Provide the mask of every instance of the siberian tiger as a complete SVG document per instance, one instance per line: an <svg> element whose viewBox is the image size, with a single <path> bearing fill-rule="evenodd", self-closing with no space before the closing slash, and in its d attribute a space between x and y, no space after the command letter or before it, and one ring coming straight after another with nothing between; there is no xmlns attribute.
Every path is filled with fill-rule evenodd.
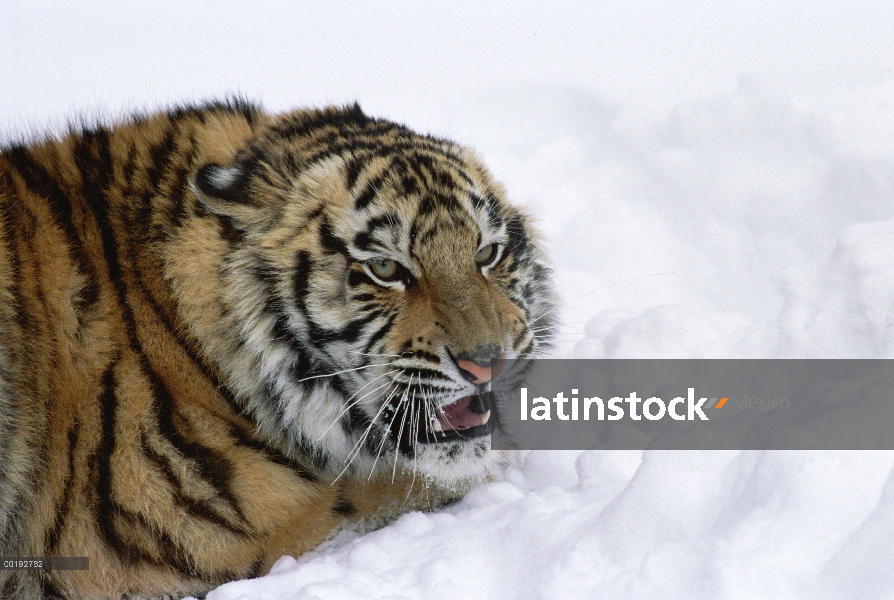
<svg viewBox="0 0 894 600"><path fill-rule="evenodd" d="M500 360L534 355L548 345L553 294L527 218L504 200L504 194L471 152L445 140L419 135L398 124L365 116L357 106L271 115L239 100L137 117L114 127L94 126L0 152L0 556L86 556L89 570L0 571L0 596L17 597L107 598L200 595L221 582L263 574L282 554L299 555L351 521L387 518L410 508L430 507L461 496L469 485L492 474L501 459L488 449L492 410L485 389Z"/></svg>

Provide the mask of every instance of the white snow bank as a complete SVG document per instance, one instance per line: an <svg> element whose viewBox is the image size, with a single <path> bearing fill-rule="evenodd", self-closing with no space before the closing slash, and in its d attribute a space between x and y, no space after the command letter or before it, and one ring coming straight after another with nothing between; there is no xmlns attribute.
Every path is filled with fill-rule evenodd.
<svg viewBox="0 0 894 600"><path fill-rule="evenodd" d="M894 533L894 518L887 517L883 502L892 502L891 470L894 460L890 453L704 452L590 452L523 452L505 480L478 487L461 504L435 514L408 514L389 527L358 538L347 534L301 559L282 558L266 578L223 585L207 597L211 600L311 598L328 599L369 598L548 598L552 599L688 597L719 598L840 597L855 586L883 595L894 592L894 578L874 569L892 565L882 544Z"/></svg>

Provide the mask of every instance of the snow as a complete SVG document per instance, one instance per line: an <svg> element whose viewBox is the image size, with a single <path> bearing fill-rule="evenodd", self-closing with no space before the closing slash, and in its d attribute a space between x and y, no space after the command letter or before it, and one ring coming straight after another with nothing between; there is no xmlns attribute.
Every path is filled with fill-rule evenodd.
<svg viewBox="0 0 894 600"><path fill-rule="evenodd" d="M538 219L564 302L558 357L894 358L894 35L894 15L885 1L708 3L707 1L520 5L505 3L349 3L337 7L315 3L158 3L139 9L111 3L4 4L0 9L0 131L5 139L57 126L75 114L104 116L238 91L275 109L358 100L366 110L475 147L515 199ZM894 452L614 452L520 452L501 480L480 486L458 504L433 514L410 513L389 526L365 535L346 532L299 559L284 557L266 577L222 585L209 600L313 598L822 598L894 596Z"/></svg>

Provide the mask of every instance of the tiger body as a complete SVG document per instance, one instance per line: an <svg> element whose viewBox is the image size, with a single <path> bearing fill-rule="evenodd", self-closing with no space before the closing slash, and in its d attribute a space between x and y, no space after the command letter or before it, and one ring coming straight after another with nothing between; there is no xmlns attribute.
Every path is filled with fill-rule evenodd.
<svg viewBox="0 0 894 600"><path fill-rule="evenodd" d="M453 499L495 470L500 460L489 450L483 386L499 359L532 355L546 345L552 294L526 218L502 199L502 192L469 151L364 114L356 107L307 110L271 117L252 105L235 102L180 109L27 145L9 146L0 152L0 544L0 556L89 556L89 571L0 571L1 597L107 598L200 595L221 582L263 574L282 554L299 555L351 521L380 518Z"/></svg>

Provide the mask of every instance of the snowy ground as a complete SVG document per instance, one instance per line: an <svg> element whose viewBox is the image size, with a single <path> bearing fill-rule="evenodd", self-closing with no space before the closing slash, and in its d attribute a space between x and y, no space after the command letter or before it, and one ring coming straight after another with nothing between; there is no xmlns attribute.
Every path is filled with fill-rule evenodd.
<svg viewBox="0 0 894 600"><path fill-rule="evenodd" d="M513 5L465 6L394 3L386 10L354 3L335 10L295 2L278 12L266 1L249 10L236 3L174 5L130 14L111 4L37 9L24 2L0 6L0 132L13 136L62 122L74 113L106 114L239 90L273 108L358 100L369 111L476 147L515 199L538 218L565 303L559 357L845 357L894 357L894 35L894 14L884 2L792 3L615 3L520 10ZM481 486L460 503L437 514L409 514L385 529L362 536L345 534L299 560L284 557L267 577L224 585L209 596L212 600L311 598L861 598L894 597L894 452L532 452L519 454L504 480Z"/></svg>

